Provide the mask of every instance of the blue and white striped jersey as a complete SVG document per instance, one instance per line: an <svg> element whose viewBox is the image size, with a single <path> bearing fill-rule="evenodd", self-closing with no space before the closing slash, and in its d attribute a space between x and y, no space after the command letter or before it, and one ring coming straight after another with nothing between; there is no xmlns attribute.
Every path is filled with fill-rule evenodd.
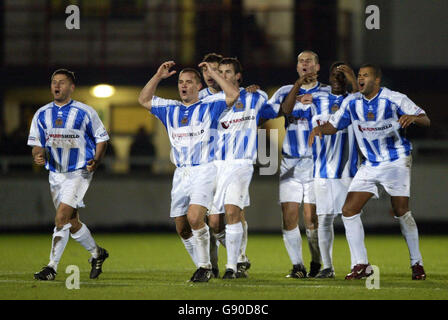
<svg viewBox="0 0 448 320"><path fill-rule="evenodd" d="M353 99L348 99L344 101L339 111L332 115L329 121L333 126L339 130L343 129L352 124L357 142L362 153L368 164L375 166L379 165L380 163L391 162L404 157L410 155L412 147L410 142L400 134L401 128L397 120L403 115L418 115L426 113L420 108L405 95L398 92L392 91L384 87L380 91L373 99L369 100L360 95Z"/></svg>
<svg viewBox="0 0 448 320"><path fill-rule="evenodd" d="M208 87L205 88L199 91L199 100L202 100L207 97L211 95L213 95L213 94Z"/></svg>
<svg viewBox="0 0 448 320"><path fill-rule="evenodd" d="M333 135L326 135L321 139L315 138L312 148L314 163L314 178L339 179L345 177L354 177L357 171L359 159L356 142L352 125L349 126ZM310 105L312 109L312 128L327 123L331 116L339 110L344 99L351 99L355 95L335 95L331 93L323 92L313 93L313 104Z"/></svg>
<svg viewBox="0 0 448 320"><path fill-rule="evenodd" d="M192 105L188 106L183 105L181 101L164 99L159 97L154 96L151 103L152 105L150 112L162 121L167 130L170 141L175 163L177 167L192 166L209 163L214 160L218 121L220 115L227 107L224 95L212 95Z"/></svg>
<svg viewBox="0 0 448 320"><path fill-rule="evenodd" d="M86 167L88 161L94 158L97 143L109 140L108 134L96 111L91 107L75 100L71 100L68 104L60 107L53 102L41 107L35 114L32 121L28 141L28 145L42 147L46 149L47 154L45 168L53 172L71 172Z"/></svg>
<svg viewBox="0 0 448 320"><path fill-rule="evenodd" d="M250 93L240 87L240 96L233 106L222 113L219 119L218 130L218 139L215 160L223 160L246 159L251 160L255 163L257 156L257 145L258 141L257 136L258 128L257 128L260 118L270 118L279 113L266 104L267 99L267 95L264 91L258 90L254 93Z"/></svg>
<svg viewBox="0 0 448 320"><path fill-rule="evenodd" d="M283 141L282 152L284 156L296 158L305 157L311 157L312 155L311 149L308 145L307 141L311 130L311 114L309 114L309 118L298 116L298 114L293 112L292 114L285 116L285 131L286 129L285 137ZM286 85L277 90L267 103L275 110L280 110L281 103L283 102L291 90L294 85ZM306 90L300 87L299 95L310 94L322 91L329 92L332 87L318 83L317 83L315 87ZM298 107L299 109L300 102L297 101L294 108Z"/></svg>

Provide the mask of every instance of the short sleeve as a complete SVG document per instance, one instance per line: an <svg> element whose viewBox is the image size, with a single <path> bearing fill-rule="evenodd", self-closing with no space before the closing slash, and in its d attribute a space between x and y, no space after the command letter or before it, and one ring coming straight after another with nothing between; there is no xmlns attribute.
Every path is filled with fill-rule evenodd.
<svg viewBox="0 0 448 320"><path fill-rule="evenodd" d="M154 96L151 101L151 108L150 113L157 117L163 123L166 128L167 126L167 116L168 108L171 106L180 104L179 103L179 102L175 100L165 99L155 96Z"/></svg>
<svg viewBox="0 0 448 320"><path fill-rule="evenodd" d="M109 136L98 114L94 109L91 115L92 130L94 135L95 141L97 143L103 142L109 140Z"/></svg>
<svg viewBox="0 0 448 320"><path fill-rule="evenodd" d="M402 99L398 109L398 113L401 115L416 115L425 114L425 111L419 107L410 99L405 95L404 94L403 99Z"/></svg>
<svg viewBox="0 0 448 320"><path fill-rule="evenodd" d="M28 145L30 146L45 147L45 132L39 120L39 112L36 112L32 120L29 134L27 144Z"/></svg>
<svg viewBox="0 0 448 320"><path fill-rule="evenodd" d="M266 108L270 108L272 117L268 118L262 117L266 119L276 118L278 115L280 110L281 104L291 89L293 85L287 85L289 86L284 86L277 90L272 97L268 100L266 104L267 104Z"/></svg>

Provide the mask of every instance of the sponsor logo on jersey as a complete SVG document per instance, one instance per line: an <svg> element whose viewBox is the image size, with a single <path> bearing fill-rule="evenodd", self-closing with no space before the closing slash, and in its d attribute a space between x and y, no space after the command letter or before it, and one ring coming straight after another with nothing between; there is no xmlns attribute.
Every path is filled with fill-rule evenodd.
<svg viewBox="0 0 448 320"><path fill-rule="evenodd" d="M204 129L201 130L197 132L183 133L172 133L172 137L175 139L182 139L186 138L195 137L203 134L204 133Z"/></svg>
<svg viewBox="0 0 448 320"><path fill-rule="evenodd" d="M380 127L363 127L360 125L358 125L358 129L362 132L366 131L367 132L374 132L386 130L391 128L392 126L391 122L390 124Z"/></svg>
<svg viewBox="0 0 448 320"><path fill-rule="evenodd" d="M59 139L76 139L81 137L77 134L49 134L47 139L48 141L48 138Z"/></svg>
<svg viewBox="0 0 448 320"><path fill-rule="evenodd" d="M225 129L229 128L230 125L233 124L239 123L247 121L255 120L255 116L251 115L252 116L248 116L237 119L229 120L231 121L225 121L221 122L221 126Z"/></svg>

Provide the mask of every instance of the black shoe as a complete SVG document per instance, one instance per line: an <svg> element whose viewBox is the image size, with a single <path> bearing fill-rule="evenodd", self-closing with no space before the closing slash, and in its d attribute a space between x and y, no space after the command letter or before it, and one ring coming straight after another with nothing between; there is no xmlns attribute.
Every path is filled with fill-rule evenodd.
<svg viewBox="0 0 448 320"><path fill-rule="evenodd" d="M212 276L215 278L219 278L219 269L217 267L213 268L212 266Z"/></svg>
<svg viewBox="0 0 448 320"><path fill-rule="evenodd" d="M236 277L239 278L248 278L248 275L247 270L249 270L251 266L251 264L249 260L248 260L245 262L237 263L237 268Z"/></svg>
<svg viewBox="0 0 448 320"><path fill-rule="evenodd" d="M316 276L315 278L335 278L335 274L333 269L331 268L328 268L321 270Z"/></svg>
<svg viewBox="0 0 448 320"><path fill-rule="evenodd" d="M34 278L37 280L42 280L46 281L50 280L54 280L57 273L56 272L53 268L49 266L44 266L41 271L34 274Z"/></svg>
<svg viewBox="0 0 448 320"><path fill-rule="evenodd" d="M322 264L311 261L310 266L310 270L308 274L308 277L312 278L316 277L319 272L321 268L321 265Z"/></svg>
<svg viewBox="0 0 448 320"><path fill-rule="evenodd" d="M234 270L229 268L228 270L227 268L223 277L223 279L235 279L237 278L236 274Z"/></svg>
<svg viewBox="0 0 448 320"><path fill-rule="evenodd" d="M91 264L92 268L90 274L90 279L96 279L102 272L102 266L104 262L109 256L109 255L106 249L99 247L98 248L99 253L98 258L90 258L89 261Z"/></svg>
<svg viewBox="0 0 448 320"><path fill-rule="evenodd" d="M293 268L290 273L285 277L290 278L307 278L307 273L306 269L303 264L296 264L298 265L293 265Z"/></svg>
<svg viewBox="0 0 448 320"><path fill-rule="evenodd" d="M208 269L201 267L197 269L190 280L192 282L208 282L212 276L212 272L211 269Z"/></svg>

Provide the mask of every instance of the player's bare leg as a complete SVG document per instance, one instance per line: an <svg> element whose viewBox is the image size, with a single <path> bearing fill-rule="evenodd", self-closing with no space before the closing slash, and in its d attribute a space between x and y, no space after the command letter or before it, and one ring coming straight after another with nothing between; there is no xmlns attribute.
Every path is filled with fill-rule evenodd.
<svg viewBox="0 0 448 320"><path fill-rule="evenodd" d="M321 266L321 256L319 247L318 234L318 218L316 212L316 205L309 203L304 203L304 211L303 209L304 216L304 220L306 229L306 233L309 247L311 255L310 270L308 274L309 277L315 277L320 270Z"/></svg>
<svg viewBox="0 0 448 320"><path fill-rule="evenodd" d="M188 207L187 217L188 221L192 230L193 236L195 240L196 244L197 264L198 268L191 278L191 281L196 282L207 282L211 278L210 247L210 239L209 228L205 222L205 217L207 210L207 208L200 205L192 204Z"/></svg>
<svg viewBox="0 0 448 320"><path fill-rule="evenodd" d="M343 214L342 219L344 224L347 241L348 242L351 254L351 268L352 272L347 275L345 279L361 279L371 274L372 270L366 271L369 264L367 256L367 251L364 242L364 231L361 219L361 211L367 202L374 194L367 192L348 192L346 200L342 209Z"/></svg>
<svg viewBox="0 0 448 320"><path fill-rule="evenodd" d="M419 249L419 238L417 225L415 221L409 208L409 197L395 196L397 197L391 197L391 202L393 211L396 218L399 222L401 231L406 242L409 250L411 267L412 269L412 280L423 280L427 277L423 268L423 263L422 256Z"/></svg>
<svg viewBox="0 0 448 320"><path fill-rule="evenodd" d="M177 234L179 235L187 251L196 267L197 267L197 261L196 248L195 250L196 245L191 228L186 215L182 216L176 217L174 219Z"/></svg>
<svg viewBox="0 0 448 320"><path fill-rule="evenodd" d="M283 227L282 231L284 243L289 256L291 261L293 265L293 268L290 273L286 277L297 278L306 278L307 274L306 269L303 263L302 250L302 240L299 227L298 228L299 216L299 212L300 204L295 202L281 202L282 211Z"/></svg>
<svg viewBox="0 0 448 320"><path fill-rule="evenodd" d="M226 218L226 240L227 258L226 271L222 279L232 279L236 278L237 266L237 262L240 251L243 234L243 228L241 220L241 209L237 206L229 204L225 204Z"/></svg>

